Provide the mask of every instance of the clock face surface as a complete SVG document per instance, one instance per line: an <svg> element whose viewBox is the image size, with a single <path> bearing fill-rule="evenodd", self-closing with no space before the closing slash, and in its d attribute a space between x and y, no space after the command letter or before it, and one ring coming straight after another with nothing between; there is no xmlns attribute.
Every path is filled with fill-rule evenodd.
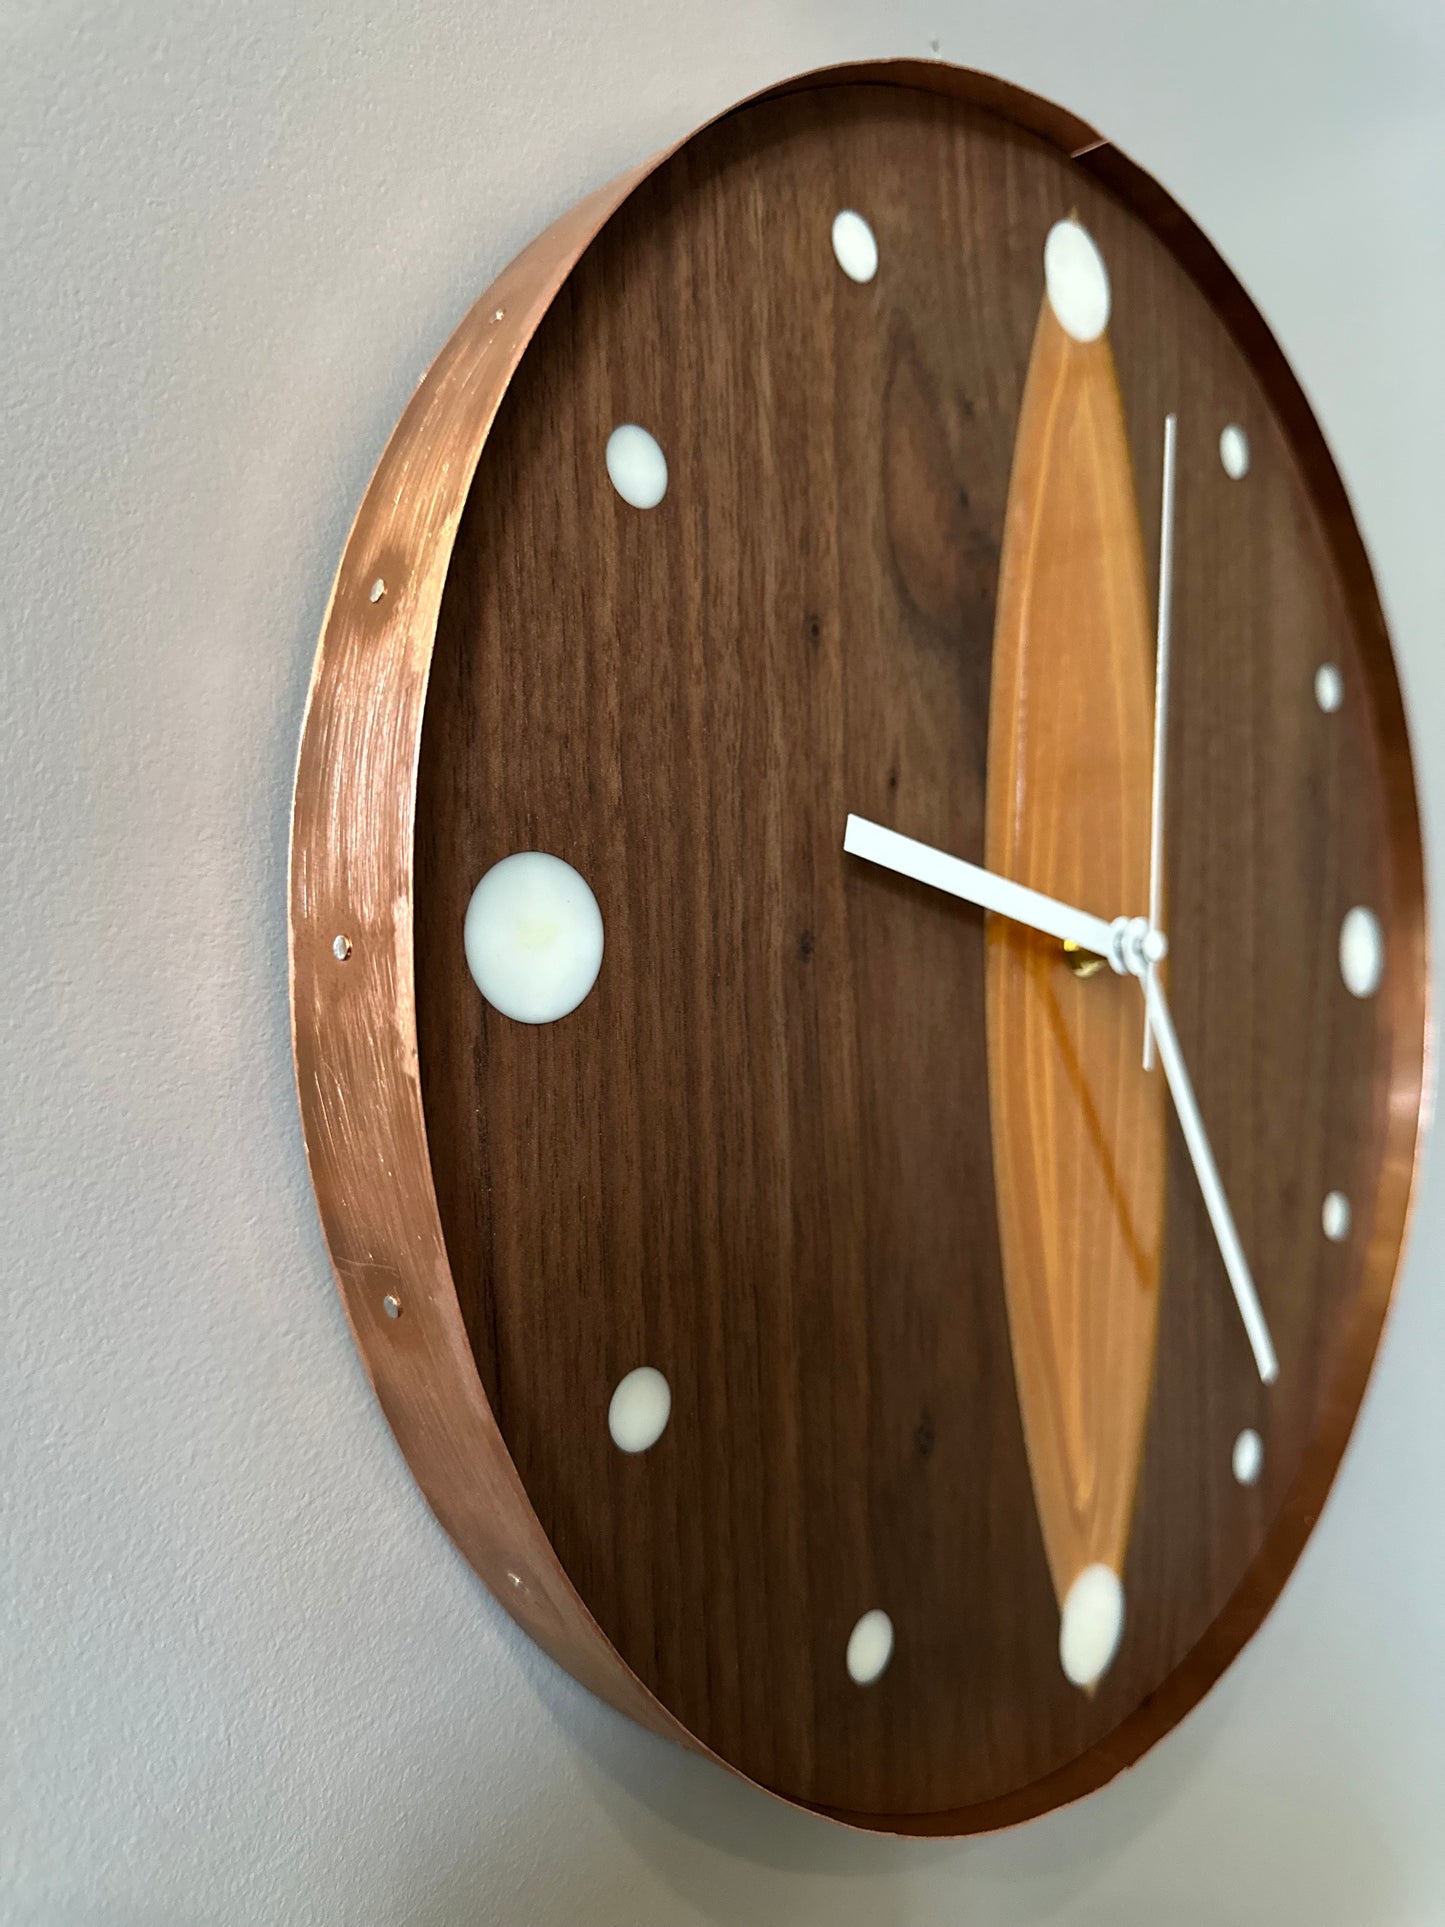
<svg viewBox="0 0 1445 1927"><path fill-rule="evenodd" d="M1103 1777L1141 1708L1192 1704L1211 1638L1237 1648L1287 1575L1342 1450L1383 1320L1404 1215L1397 1092L1419 1082L1421 974L1409 869L1414 804L1387 643L1362 621L1292 436L1231 332L1163 240L1079 166L1004 120L903 86L805 89L734 113L686 145L626 200L560 288L505 398L472 487L443 598L422 742L414 855L417 1016L426 1128L447 1253L480 1378L529 1500L589 1613L658 1700L727 1762L788 1797L853 1815L963 1815L1014 1796L1041 1807ZM1108 917L1147 914L1166 417L1175 417L1162 911L1173 1022L1279 1365L1262 1381L1161 1068L1144 1069L1140 984L842 847L850 814ZM523 1022L480 994L504 880L467 921L482 876L525 851L572 867L517 870L519 943L545 951L587 885L601 922L552 991L567 1015Z"/></svg>

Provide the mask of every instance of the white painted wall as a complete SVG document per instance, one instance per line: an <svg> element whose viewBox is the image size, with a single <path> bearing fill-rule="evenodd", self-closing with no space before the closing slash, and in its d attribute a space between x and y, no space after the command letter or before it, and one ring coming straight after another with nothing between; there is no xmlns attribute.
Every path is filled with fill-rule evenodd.
<svg viewBox="0 0 1445 1927"><path fill-rule="evenodd" d="M1441 425L1445 418L1445 17L1435 0L977 0L602 0L541 8L473 0L0 0L0 528L3 1032L0 1917L7 1927L458 1927L462 1923L1024 1923L1416 1927L1445 1920L1445 1645L1443 1195L1428 1173L1403 1293L1366 1414L1324 1524L1274 1619L1209 1703L1133 1774L1084 1805L1007 1837L937 1848L855 1839L786 1812L628 1726L555 1672L492 1606L427 1515L366 1387L333 1292L304 1171L288 1058L283 892L289 783L312 646L349 517L408 389L470 299L522 241L587 188L731 99L785 72L853 55L940 50L1055 95L1110 132L1193 209L1259 297L1316 400L1355 495L1397 630L1437 849L1445 822Z"/></svg>

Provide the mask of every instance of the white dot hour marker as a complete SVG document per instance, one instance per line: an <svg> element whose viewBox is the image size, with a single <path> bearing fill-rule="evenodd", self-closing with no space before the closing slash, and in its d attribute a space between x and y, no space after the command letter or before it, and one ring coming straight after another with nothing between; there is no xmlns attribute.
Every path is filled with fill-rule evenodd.
<svg viewBox="0 0 1445 1927"><path fill-rule="evenodd" d="M1323 1202L1321 1214L1322 1231L1330 1242L1341 1243L1348 1237L1352 1220L1352 1212L1348 1196L1337 1190L1328 1193Z"/></svg>
<svg viewBox="0 0 1445 1927"><path fill-rule="evenodd" d="M879 1608L863 1613L852 1629L846 1648L846 1666L850 1677L856 1684L867 1685L876 1681L886 1669L893 1652L894 1636L891 1618Z"/></svg>
<svg viewBox="0 0 1445 1927"><path fill-rule="evenodd" d="M1046 239L1044 251L1045 286L1050 305L1063 330L1079 342L1090 342L1102 335L1108 323L1111 306L1110 282L1102 256L1088 231L1076 221L1068 219L1055 223Z"/></svg>
<svg viewBox="0 0 1445 1927"><path fill-rule="evenodd" d="M1264 1452L1262 1440L1258 1432L1249 1427L1240 1432L1234 1444L1232 1455L1232 1468L1235 1479L1242 1486L1250 1487L1257 1483L1262 1469Z"/></svg>
<svg viewBox="0 0 1445 1927"><path fill-rule="evenodd" d="M1362 999L1373 995L1380 983L1384 967L1384 940L1379 920L1371 910L1363 906L1354 906L1342 921L1339 943L1339 962L1343 981L1352 995Z"/></svg>
<svg viewBox="0 0 1445 1927"><path fill-rule="evenodd" d="M562 859L540 852L520 852L503 859L485 874L474 890L465 915L464 944L469 971L486 1001L505 1016L527 1024L549 1023L567 1015L581 1003L596 982L603 955L603 923L597 901L585 879Z"/></svg>
<svg viewBox="0 0 1445 1927"><path fill-rule="evenodd" d="M1080 1572L1071 1585L1063 1605L1060 1634L1060 1661L1066 1677L1079 1688L1090 1688L1102 1678L1116 1655L1124 1626L1124 1592L1118 1575L1106 1564L1094 1563Z"/></svg>
<svg viewBox="0 0 1445 1927"><path fill-rule="evenodd" d="M1240 480L1248 473L1251 461L1250 444L1245 430L1237 424L1228 424L1221 433L1219 447L1221 462L1227 476L1232 480Z"/></svg>
<svg viewBox="0 0 1445 1927"><path fill-rule="evenodd" d="M670 1387L662 1372L644 1365L628 1372L615 1387L609 1406L608 1423L611 1437L621 1451L636 1454L649 1450L663 1434L670 1416L671 1400Z"/></svg>
<svg viewBox="0 0 1445 1927"><path fill-rule="evenodd" d="M631 506L643 510L654 508L660 503L667 489L668 475L666 459L658 442L647 430L635 423L624 423L615 428L608 439L605 458L609 477L619 496Z"/></svg>
<svg viewBox="0 0 1445 1927"><path fill-rule="evenodd" d="M856 283L865 284L875 277L879 262L877 242L871 227L861 215L850 209L844 209L835 216L831 230L832 247L839 266L848 277Z"/></svg>
<svg viewBox="0 0 1445 1927"><path fill-rule="evenodd" d="M1338 711L1342 705L1344 692L1343 678L1337 666L1332 663L1323 663L1317 668L1314 680L1315 699L1320 710L1327 715Z"/></svg>

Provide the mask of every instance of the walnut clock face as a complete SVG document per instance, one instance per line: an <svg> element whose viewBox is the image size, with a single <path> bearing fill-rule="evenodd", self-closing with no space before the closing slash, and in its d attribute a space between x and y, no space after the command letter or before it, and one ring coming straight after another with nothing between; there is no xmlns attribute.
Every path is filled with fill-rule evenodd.
<svg viewBox="0 0 1445 1927"><path fill-rule="evenodd" d="M1022 126L1003 92L909 74L917 84L818 84L751 104L695 137L633 189L550 295L482 448L440 594L416 779L412 927L421 1115L456 1322L517 1481L468 1496L465 1450L423 1482L502 1597L567 1659L552 1604L507 1597L506 1508L529 1505L565 1576L558 1594L676 1726L771 1791L875 1826L958 1831L1035 1812L1105 1780L1190 1707L1268 1610L1319 1510L1365 1385L1399 1255L1418 1122L1424 1004L1418 827L1399 694L1368 571L1321 441L1276 350L1207 247L1136 172L1057 123ZM399 1235L390 1320L357 1248L336 1257L384 1401L415 1460L446 1413L411 1410L440 1345ZM1154 967L987 909L989 887L953 858L1099 919L1145 918L1168 942ZM357 635L395 641L408 561L353 537ZM1174 1058L1144 1066L1147 975L1172 1019ZM1155 720L1161 598L1168 648L1157 837ZM393 566L375 618L360 597Z"/></svg>

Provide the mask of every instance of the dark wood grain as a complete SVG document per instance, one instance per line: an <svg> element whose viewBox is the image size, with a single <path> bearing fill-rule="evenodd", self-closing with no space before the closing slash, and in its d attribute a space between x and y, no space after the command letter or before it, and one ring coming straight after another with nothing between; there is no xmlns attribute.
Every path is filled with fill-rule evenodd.
<svg viewBox="0 0 1445 1927"><path fill-rule="evenodd" d="M1283 1578L1272 1538L1338 1455L1383 1311L1405 1200L1388 1110L1418 1065L1418 866L1399 798L1409 771L1391 670L1332 513L1239 345L1152 230L1053 149L965 106L900 87L832 87L743 110L682 149L609 222L543 321L484 451L443 600L422 748L416 826L417 1027L431 1160L451 1271L487 1398L541 1525L604 1634L679 1722L740 1769L794 1799L924 1829L1010 1817L1107 1777L1152 1708L1185 1705L1215 1629ZM994 1213L978 917L841 857L848 808L981 859L991 640L1002 516L1048 225L1077 206L1114 275L1113 335L1147 542L1157 527L1159 423L1179 410L1181 465L1170 851L1175 1016L1282 1356L1281 1384L1266 1397L1255 1377L1181 1144L1171 1143L1157 1383L1129 1558L1129 1636L1092 1702L1067 1687L1013 1389ZM467 977L459 933L468 893L488 865L516 848L551 849L589 877L607 920L607 958L595 993L562 1024L530 1030L487 1012ZM1370 901L1400 943L1381 999L1356 1005L1333 963L1339 917L1351 901ZM611 1387L642 1361L669 1376L673 1420L652 1453L624 1459L606 1433ZM606 434L629 418L659 435L672 484L655 512L628 510L605 479ZM842 1667L848 1629L872 1605L893 1615L898 1647L882 1682L859 1690ZM827 227L840 205L864 210L880 238L879 279L857 288L833 264ZM1248 1422L1266 1438L1265 1479L1248 1494L1229 1475L1232 1438ZM1355 1199L1357 1237L1337 1249L1319 1237L1319 1199L1335 1184ZM1223 477L1214 444L1228 419L1250 429L1255 469L1243 485ZM1321 717L1309 681L1326 656L1346 671L1344 711Z"/></svg>

